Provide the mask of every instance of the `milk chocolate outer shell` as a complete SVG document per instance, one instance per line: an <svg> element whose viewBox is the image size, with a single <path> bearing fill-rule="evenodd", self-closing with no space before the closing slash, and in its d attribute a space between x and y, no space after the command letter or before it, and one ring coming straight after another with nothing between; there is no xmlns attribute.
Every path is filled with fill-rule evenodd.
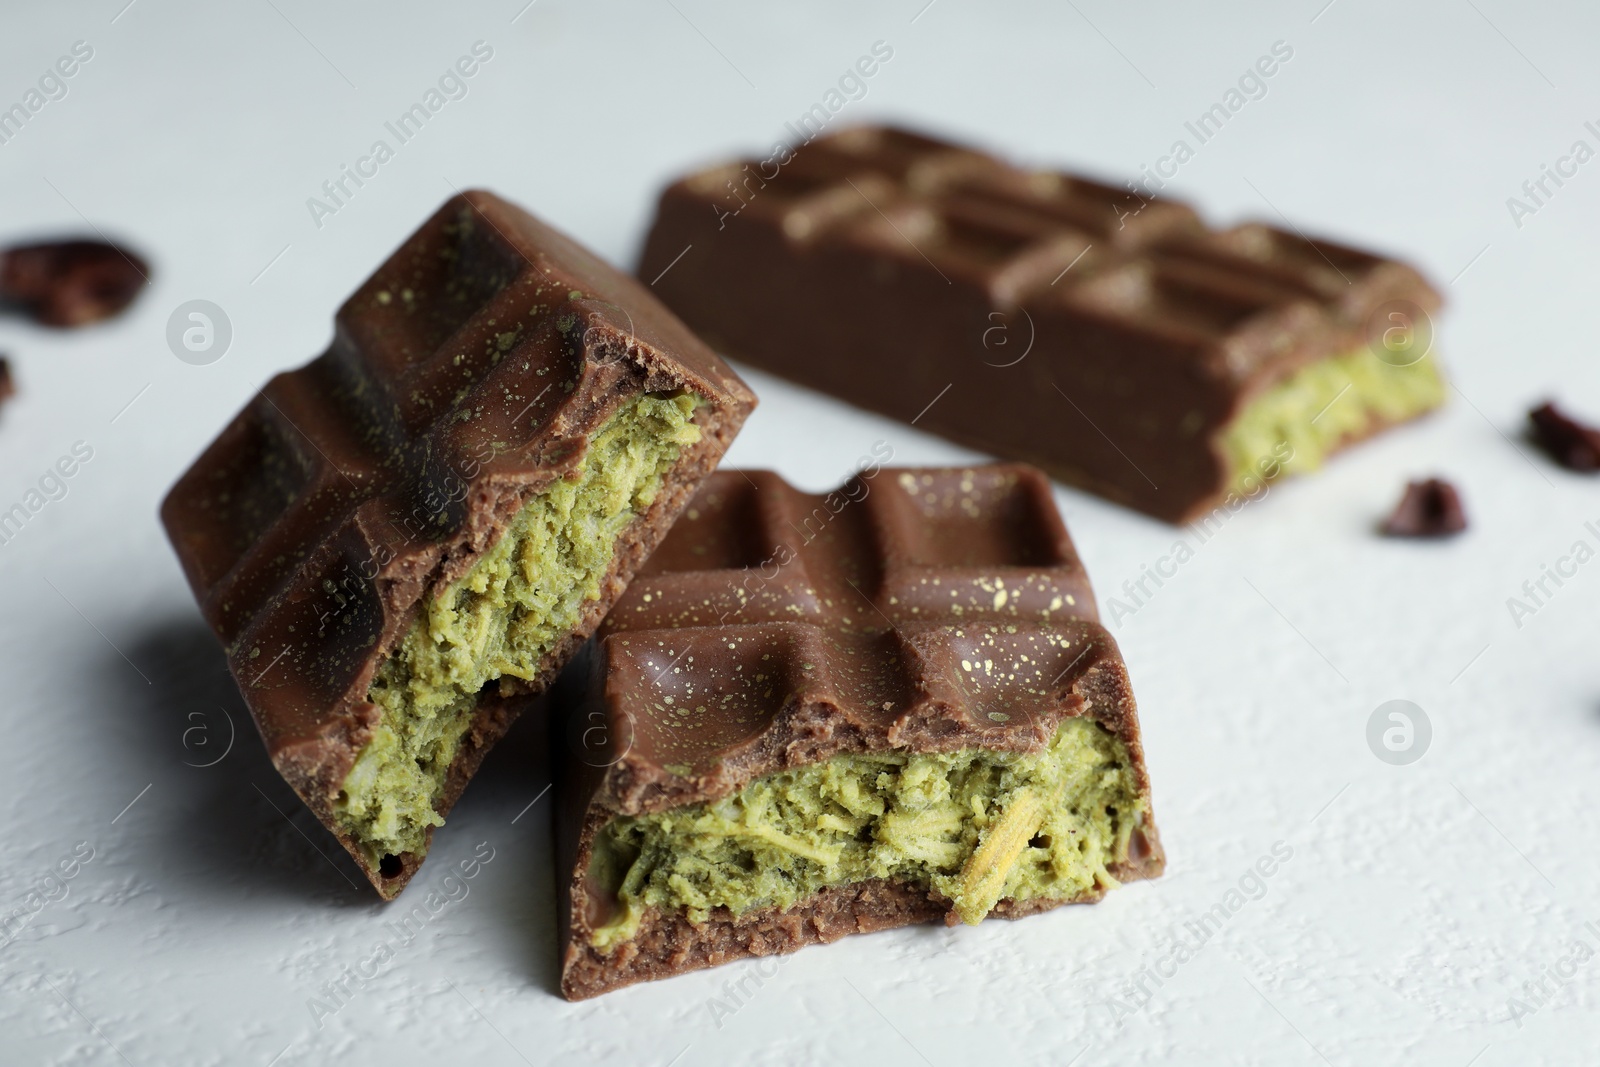
<svg viewBox="0 0 1600 1067"><path fill-rule="evenodd" d="M544 656L537 679L489 686L451 770L439 810L446 813L490 746L590 634L737 432L756 399L725 364L638 284L523 210L488 192L474 191L450 199L339 310L329 351L303 368L275 376L181 477L162 506L163 520L206 620L226 647L229 663L276 766L296 792L341 841L385 899L399 893L422 859L411 853L376 868L333 817L332 801L381 714L366 698L375 671L416 620L421 599L464 573L530 499L578 468L591 435L641 393L689 391L704 401L694 416L703 438L683 451L653 503L624 530L598 600L587 602L577 627Z"/></svg>
<svg viewBox="0 0 1600 1067"><path fill-rule="evenodd" d="M833 494L805 495L764 470L714 473L607 618L582 663L572 665L554 699L568 714L552 744L558 778L556 818L565 995L576 1000L625 985L870 930L946 918L950 907L925 888L875 880L831 889L787 911L758 910L735 917L721 908L703 925L651 908L637 936L605 955L590 945L591 933L612 915L616 900L588 877L594 837L612 819L728 797L759 776L844 754L877 751L1040 750L1069 716L1090 716L1127 746L1140 796L1150 799L1135 704L1118 646L1098 622L1090 583L1054 504L1048 479L1035 468L1013 464L960 469L866 469ZM1128 861L1111 872L1123 881L1159 875L1165 861L1148 807ZM1005 901L995 913L1013 918L1069 901ZM697 711L689 727L673 713L687 700Z"/></svg>
<svg viewBox="0 0 1600 1067"><path fill-rule="evenodd" d="M862 127L815 139L789 160L724 164L687 177L663 191L638 271L668 305L717 349L764 369L989 453L1035 463L1056 477L1171 522L1188 521L1223 501L1234 477L1213 439L1254 397L1308 364L1364 346L1369 318L1387 301L1402 300L1427 313L1441 298L1413 268L1355 249L1256 223L1211 231L1188 206L1063 173L1028 171L947 142L892 128Z"/></svg>

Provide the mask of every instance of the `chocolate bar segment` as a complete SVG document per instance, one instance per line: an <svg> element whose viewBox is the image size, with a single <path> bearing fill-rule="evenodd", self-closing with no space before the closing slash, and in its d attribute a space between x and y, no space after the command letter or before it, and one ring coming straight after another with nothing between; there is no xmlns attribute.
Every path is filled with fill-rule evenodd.
<svg viewBox="0 0 1600 1067"><path fill-rule="evenodd" d="M163 520L208 622L227 648L229 663L279 770L388 899L400 891L426 853L428 842L490 746L585 640L722 454L755 402L730 370L639 285L524 211L487 192L469 192L448 201L340 308L330 349L315 362L272 379L177 483L162 507Z"/></svg>
<svg viewBox="0 0 1600 1067"><path fill-rule="evenodd" d="M639 269L658 294L713 346L762 368L985 451L1035 463L1056 477L1169 521L1190 521L1284 473L1316 468L1327 454L1441 404L1445 391L1430 349L1438 294L1411 268L1369 253L1257 223L1213 231L1183 204L1065 174L1022 170L970 150L900 130L868 127L816 139L784 163L724 165L684 179L664 191Z"/></svg>
<svg viewBox="0 0 1600 1067"><path fill-rule="evenodd" d="M804 495L766 471L718 471L708 481L603 625L585 664L574 664L558 737L557 844L562 887L563 993L576 1000L640 981L910 923L1024 916L1066 903L1098 900L1109 887L1163 870L1133 696L1116 643L1096 621L1092 591L1040 471L1019 464L967 469L896 470L869 468L832 494Z"/></svg>

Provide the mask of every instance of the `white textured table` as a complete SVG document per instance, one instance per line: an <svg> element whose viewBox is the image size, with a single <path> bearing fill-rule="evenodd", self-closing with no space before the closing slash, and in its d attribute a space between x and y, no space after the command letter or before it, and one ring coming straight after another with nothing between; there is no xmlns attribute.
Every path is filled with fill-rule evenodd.
<svg viewBox="0 0 1600 1067"><path fill-rule="evenodd" d="M980 5L964 0L815 4L770 11L700 0L605 5L497 0L446 14L416 5L249 0L236 5L100 0L0 15L0 106L9 106L79 40L94 52L0 149L0 238L103 228L151 256L156 281L127 317L66 334L0 321L22 392L0 415L0 511L21 500L78 441L93 454L0 548L0 667L5 682L0 787L0 1061L7 1064L800 1063L1568 1064L1594 1061L1600 1000L1596 755L1600 750L1599 563L1587 562L1518 626L1506 602L1581 541L1600 549L1600 482L1559 472L1520 443L1522 412L1549 391L1600 416L1594 289L1600 162L1587 161L1535 203L1520 188L1582 140L1600 150L1594 12L1487 0L1396 6L1369 0L1236 5ZM1219 221L1281 212L1305 228L1405 254L1448 288L1440 341L1457 388L1449 408L1247 508L1207 542L1065 489L1058 495L1103 601L1184 538L1196 555L1116 629L1138 689L1170 874L1086 907L972 930L918 929L850 940L763 967L737 966L571 1005L556 997L548 809L527 723L492 756L401 904L382 908L268 765L154 517L173 478L264 379L321 351L335 306L455 185L497 188L625 265L635 256L657 188L671 175L720 154L769 146L879 40L894 54L834 121L907 118L1025 157L1125 176L1191 141L1171 187ZM976 456L752 372L763 402L729 459L777 469L805 488L833 486L878 439L912 465ZM1474 526L1448 545L1386 543L1371 532L1408 474L1456 478ZM332 212L306 206L479 40L493 50L471 79ZM1433 725L1425 758L1393 767L1368 750L1368 717L1387 699L1414 700ZM195 298L224 308L234 337L220 362L189 366L164 341L169 314ZM1279 40L1294 54L1204 145L1185 129ZM493 854L460 896L404 931L391 924L482 841Z"/></svg>

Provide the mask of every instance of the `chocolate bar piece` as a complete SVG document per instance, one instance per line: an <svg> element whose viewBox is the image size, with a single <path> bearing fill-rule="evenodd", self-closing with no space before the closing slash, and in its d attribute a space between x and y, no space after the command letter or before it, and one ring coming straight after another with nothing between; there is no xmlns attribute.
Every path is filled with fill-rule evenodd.
<svg viewBox="0 0 1600 1067"><path fill-rule="evenodd" d="M1181 203L1064 174L1021 170L979 153L901 130L868 127L817 139L786 158L716 167L677 182L663 193L639 272L690 326L728 355L986 452L1035 463L1056 477L1172 522L1196 520L1286 472L1314 469L1328 453L1438 406L1446 392L1432 355L1431 319L1440 297L1412 268L1365 252L1256 223L1212 231Z"/></svg>
<svg viewBox="0 0 1600 1067"><path fill-rule="evenodd" d="M1165 865L1153 819L1134 700L1116 643L1098 623L1090 586L1040 471L1019 464L968 469L866 469L835 493L808 496L767 472L720 471L711 477L603 625L577 687L558 737L557 837L563 932L563 993L576 1000L640 981L911 923L1025 916L1066 903L1094 901L1122 881L1157 876Z"/></svg>
<svg viewBox="0 0 1600 1067"><path fill-rule="evenodd" d="M385 899L397 894L421 863L429 841L490 746L587 638L730 442L756 401L735 375L641 286L517 207L487 192L470 192L447 201L340 309L330 350L308 365L272 379L179 481L162 506L163 520L207 621L227 648L230 666L280 772L352 855Z"/></svg>

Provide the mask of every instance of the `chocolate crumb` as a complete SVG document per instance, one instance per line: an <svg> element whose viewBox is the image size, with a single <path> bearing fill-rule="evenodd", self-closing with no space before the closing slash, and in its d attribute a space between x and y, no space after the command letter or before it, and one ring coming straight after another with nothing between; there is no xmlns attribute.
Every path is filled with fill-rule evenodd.
<svg viewBox="0 0 1600 1067"><path fill-rule="evenodd" d="M0 403L8 400L16 394L15 382L12 374L10 362L8 357L0 355Z"/></svg>
<svg viewBox="0 0 1600 1067"><path fill-rule="evenodd" d="M99 241L72 240L15 247L0 253L0 299L21 306L39 323L59 327L75 327L89 324L114 316L128 306L148 280L148 268L141 258L117 246Z"/></svg>
<svg viewBox="0 0 1600 1067"><path fill-rule="evenodd" d="M1409 482L1401 499L1380 528L1385 535L1396 537L1438 538L1457 534L1466 528L1467 521L1458 491L1451 483L1437 478Z"/></svg>
<svg viewBox="0 0 1600 1067"><path fill-rule="evenodd" d="M1553 459L1566 468L1577 471L1594 471L1600 468L1600 430L1578 422L1556 408L1553 403L1547 402L1529 411L1533 438Z"/></svg>

